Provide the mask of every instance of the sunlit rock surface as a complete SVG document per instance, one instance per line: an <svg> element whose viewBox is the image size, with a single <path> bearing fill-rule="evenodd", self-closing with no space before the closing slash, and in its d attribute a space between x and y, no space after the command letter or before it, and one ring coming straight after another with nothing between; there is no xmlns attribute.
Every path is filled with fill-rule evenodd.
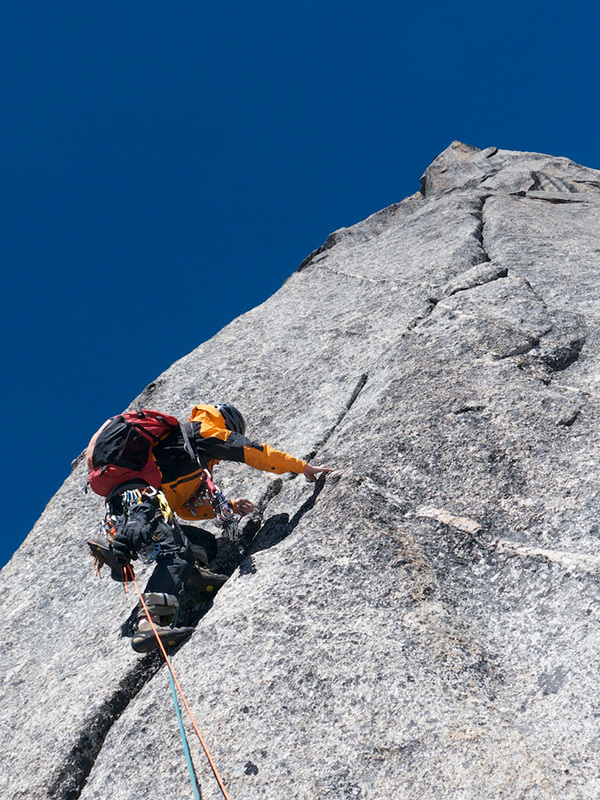
<svg viewBox="0 0 600 800"><path fill-rule="evenodd" d="M133 403L185 417L195 403L228 400L245 412L252 437L338 469L315 489L300 478L277 478L236 465L217 468L225 490L260 501L257 517L249 521L241 553L224 544L218 562L233 575L210 607L191 595L183 612L200 619L194 636L172 657L175 669L233 800L387 800L594 799L600 796L598 543L600 346L600 173L562 158L492 149L480 150L455 142L427 168L419 193L329 237L267 302L233 322L162 375ZM102 500L83 491L86 476L81 459L0 578L3 613L1 693L2 799L169 800L193 797L165 668L155 656L139 657L130 649L125 622L136 600L116 583L95 578L85 543L102 516ZM204 800L221 794L188 724L193 757Z"/></svg>

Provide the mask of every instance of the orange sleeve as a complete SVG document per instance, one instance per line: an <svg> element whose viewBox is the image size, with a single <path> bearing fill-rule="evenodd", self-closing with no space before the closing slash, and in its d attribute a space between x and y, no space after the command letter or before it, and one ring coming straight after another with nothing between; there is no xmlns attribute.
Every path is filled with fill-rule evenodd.
<svg viewBox="0 0 600 800"><path fill-rule="evenodd" d="M296 458L284 452L273 449L268 444L264 444L259 448L244 446L244 462L248 465L256 469L282 474L288 472L299 474L303 472L308 462Z"/></svg>
<svg viewBox="0 0 600 800"><path fill-rule="evenodd" d="M214 406L195 406L190 415L190 421L200 424L195 443L198 452L206 459L224 460L244 463L256 469L281 474L288 472L299 474L303 472L306 466L306 462L281 451L276 450L268 445L254 442L242 435L226 429L222 416Z"/></svg>

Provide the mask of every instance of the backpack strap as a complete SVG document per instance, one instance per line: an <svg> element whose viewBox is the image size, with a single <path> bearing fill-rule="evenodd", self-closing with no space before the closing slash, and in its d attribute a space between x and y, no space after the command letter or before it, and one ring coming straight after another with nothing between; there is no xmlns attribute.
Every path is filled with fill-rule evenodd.
<svg viewBox="0 0 600 800"><path fill-rule="evenodd" d="M184 448L193 460L200 462L192 444L190 434L193 436L193 431L192 424L188 422L184 423L180 423L180 427L182 434L184 442Z"/></svg>

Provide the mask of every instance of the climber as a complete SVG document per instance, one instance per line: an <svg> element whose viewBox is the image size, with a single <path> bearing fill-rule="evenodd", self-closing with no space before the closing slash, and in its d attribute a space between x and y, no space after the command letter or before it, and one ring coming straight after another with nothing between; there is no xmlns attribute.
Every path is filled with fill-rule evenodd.
<svg viewBox="0 0 600 800"><path fill-rule="evenodd" d="M179 522L174 515L186 520L208 519L214 516L213 508L206 498L206 478L220 460L236 461L264 471L302 474L313 483L319 474L332 471L329 466L314 466L264 444L255 443L245 437L245 421L241 413L231 404L194 406L188 422L180 423L175 417L148 410L125 413L106 422L92 438L86 452L90 486L97 493L108 498L104 527L106 538L97 537L89 542L93 555L107 564L116 580L124 580L123 568L139 555L145 560L156 560L156 566L145 588L144 597L159 636L164 643L177 644L192 634L193 628L173 626L178 606L178 597L187 585L210 593L219 588L228 578L207 568L217 552L216 539L211 533ZM135 651L145 652L158 646L146 614L139 608L136 632L131 643ZM229 501L233 513L242 516L254 511L254 504L247 497Z"/></svg>
<svg viewBox="0 0 600 800"><path fill-rule="evenodd" d="M234 406L223 404L219 406L201 405L195 406L190 415L190 421L182 424L157 444L153 452L162 476L162 488L172 509L181 517L188 520L203 519L213 515L209 504L200 502L196 493L201 484L203 468L211 471L219 460L241 462L260 470L281 474L287 472L305 475L308 481L314 482L319 473L332 471L328 466L313 466L265 444L259 444L245 438L246 424L244 418ZM234 512L242 514L250 513L255 506L247 499L233 500Z"/></svg>

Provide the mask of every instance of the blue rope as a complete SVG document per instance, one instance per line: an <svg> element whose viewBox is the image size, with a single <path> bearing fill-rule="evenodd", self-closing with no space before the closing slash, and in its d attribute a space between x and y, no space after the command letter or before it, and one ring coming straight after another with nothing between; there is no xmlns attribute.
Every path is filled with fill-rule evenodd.
<svg viewBox="0 0 600 800"><path fill-rule="evenodd" d="M187 765L192 785L195 800L201 800L201 799L192 760L186 735L184 728L177 698L176 689L174 681L170 671L168 671L173 699L178 721L180 733L185 753Z"/></svg>
<svg viewBox="0 0 600 800"><path fill-rule="evenodd" d="M178 721L180 735L184 749L188 770L192 786L194 796L194 800L202 800L199 789L195 772L183 723L178 701L176 688L174 680L170 670L166 670L168 671L173 701L175 708ZM179 609L178 607L173 623L176 627L179 615ZM169 649L169 658L172 652Z"/></svg>

